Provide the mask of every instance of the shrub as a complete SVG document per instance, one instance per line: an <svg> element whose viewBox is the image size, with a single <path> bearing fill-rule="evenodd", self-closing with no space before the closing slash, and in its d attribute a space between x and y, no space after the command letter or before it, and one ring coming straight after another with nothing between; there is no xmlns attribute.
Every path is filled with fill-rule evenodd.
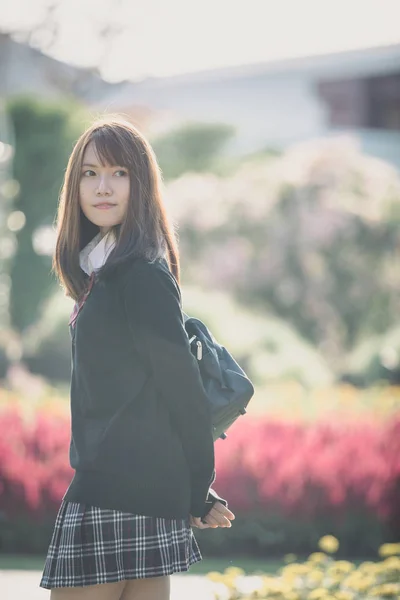
<svg viewBox="0 0 400 600"><path fill-rule="evenodd" d="M220 123L205 123L189 122L171 131L153 141L153 146L165 179L177 177L187 171L206 171L213 166L222 153L224 148L235 132L235 128L228 124Z"/></svg>
<svg viewBox="0 0 400 600"><path fill-rule="evenodd" d="M45 101L27 96L11 98L7 104L7 112L13 126L15 141L14 173L19 185L19 194L14 199L13 209L22 212L26 218L25 225L15 233L17 245L15 254L10 258L9 273L12 282L9 308L12 326L18 331L22 331L36 320L42 303L55 289L55 282L49 276L51 268L50 250L48 255L39 252L34 243L35 234L42 227L51 227L56 209L64 170L75 139L80 129L75 121L76 114L83 114L81 107L70 100L63 102Z"/></svg>
<svg viewBox="0 0 400 600"><path fill-rule="evenodd" d="M264 416L257 419L249 416L235 424L227 441L218 441L216 447L217 491L228 499L230 508L238 515L232 530L198 531L199 541L209 553L227 551L231 554L245 551L251 554L264 553L307 552L327 529L343 538L343 549L348 553L367 553L390 536L400 535L398 508L400 504L400 416L386 423L367 421L348 424L319 422L313 424L284 422ZM21 538L20 518L31 519L31 541L38 538L34 532L55 515L63 495L73 475L68 463L70 428L66 411L39 404L29 415L18 406L7 406L0 411L0 509L3 518L0 537L0 545L26 551L28 539Z"/></svg>
<svg viewBox="0 0 400 600"><path fill-rule="evenodd" d="M217 454L218 491L223 495L229 496L232 507L244 514L260 509L265 513L277 510L284 515L308 518L314 516L335 518L339 521L348 510L366 511L384 521L395 519L400 501L399 477L400 473L400 415L385 424L367 420L349 423L321 421L313 424L283 422L266 417L257 419L248 418L235 424L230 443L218 441Z"/></svg>
<svg viewBox="0 0 400 600"><path fill-rule="evenodd" d="M167 184L166 196L174 217L180 224L180 245L197 285L215 289L225 289L248 308L255 307L267 315L276 316L290 324L304 338L316 346L338 375L347 371L347 352L369 337L388 331L397 324L399 288L397 272L399 237L400 178L394 167L362 154L353 143L331 139L303 143L286 151L282 157L243 163L235 173L227 178L212 174L187 174Z"/></svg>

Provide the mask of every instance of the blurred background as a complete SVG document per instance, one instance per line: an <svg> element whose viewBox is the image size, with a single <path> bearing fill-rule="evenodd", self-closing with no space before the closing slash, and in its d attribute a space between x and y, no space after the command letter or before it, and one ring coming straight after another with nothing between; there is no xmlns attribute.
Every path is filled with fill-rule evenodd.
<svg viewBox="0 0 400 600"><path fill-rule="evenodd" d="M208 568L218 569L230 564L271 567L289 556L304 557L317 548L322 535L334 541L330 551L355 561L378 558L381 544L400 542L400 63L399 2L388 0L287 1L210 2L101 0L15 0L10 4L0 1L0 566L42 564L59 504L73 474L68 465L70 345L67 323L72 307L50 271L55 239L55 217L64 170L75 140L93 118L108 112L125 114L151 141L164 174L166 202L179 229L184 310L204 320L221 344L226 345L251 378L257 390L247 412L217 444L217 489L237 516L232 529L196 532Z"/></svg>

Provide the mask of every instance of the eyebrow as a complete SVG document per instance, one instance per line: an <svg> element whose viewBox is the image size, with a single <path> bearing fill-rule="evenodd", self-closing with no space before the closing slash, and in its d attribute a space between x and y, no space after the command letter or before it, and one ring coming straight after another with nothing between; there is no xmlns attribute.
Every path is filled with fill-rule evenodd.
<svg viewBox="0 0 400 600"><path fill-rule="evenodd" d="M84 163L83 165L82 163L82 168L85 167L99 168L100 166L100 165L88 163ZM117 166L123 168L127 168L120 165L110 165L110 167L115 167Z"/></svg>

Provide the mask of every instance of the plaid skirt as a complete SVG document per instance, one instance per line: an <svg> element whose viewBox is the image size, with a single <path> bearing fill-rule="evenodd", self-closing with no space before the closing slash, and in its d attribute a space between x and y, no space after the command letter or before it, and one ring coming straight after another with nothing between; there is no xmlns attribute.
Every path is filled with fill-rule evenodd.
<svg viewBox="0 0 400 600"><path fill-rule="evenodd" d="M202 559L201 554L188 519L169 519L139 515L72 502L67 502L63 500L59 509L41 580L39 586L48 589L59 587L74 587L113 582L124 580L168 575L180 571L187 571L192 564Z"/></svg>

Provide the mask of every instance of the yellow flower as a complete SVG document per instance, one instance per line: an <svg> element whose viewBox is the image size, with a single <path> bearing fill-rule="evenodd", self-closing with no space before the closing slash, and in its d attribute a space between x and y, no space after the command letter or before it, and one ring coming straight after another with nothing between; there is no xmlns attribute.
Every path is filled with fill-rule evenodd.
<svg viewBox="0 0 400 600"><path fill-rule="evenodd" d="M384 584L375 587L369 591L369 595L373 597L377 597L385 599L393 599L397 600L400 596L400 584L388 583Z"/></svg>
<svg viewBox="0 0 400 600"><path fill-rule="evenodd" d="M224 572L224 574L231 577L234 576L238 576L243 575L246 573L245 572L242 568L233 566L229 567L227 567Z"/></svg>
<svg viewBox="0 0 400 600"><path fill-rule="evenodd" d="M262 593L263 595L260 597L264 598L264 596L268 598L276 595L280 596L282 595L285 599L289 593L293 591L290 585L286 584L288 583L275 578L271 578L268 583L263 586Z"/></svg>
<svg viewBox="0 0 400 600"><path fill-rule="evenodd" d="M335 576L348 574L356 569L355 565L348 561L343 560L339 561L335 561L328 569L328 575L333 577Z"/></svg>
<svg viewBox="0 0 400 600"><path fill-rule="evenodd" d="M400 569L400 557L395 556L391 556L382 561L381 565L382 565L385 570L385 568L396 569Z"/></svg>
<svg viewBox="0 0 400 600"><path fill-rule="evenodd" d="M352 592L346 591L337 591L335 592L336 600L352 600L354 599L354 595Z"/></svg>
<svg viewBox="0 0 400 600"><path fill-rule="evenodd" d="M319 547L325 552L330 553L334 553L338 550L339 546L339 542L338 539L331 535L326 535L321 538L318 543Z"/></svg>
<svg viewBox="0 0 400 600"><path fill-rule="evenodd" d="M290 591L285 593L285 600L301 600L301 596L296 592L294 591Z"/></svg>
<svg viewBox="0 0 400 600"><path fill-rule="evenodd" d="M379 551L380 556L385 557L396 555L400 555L400 543L387 543L380 546Z"/></svg>
<svg viewBox="0 0 400 600"><path fill-rule="evenodd" d="M359 573L355 572L350 575L343 581L343 585L359 593L364 593L368 591L376 582L375 578L367 575L363 575Z"/></svg>
<svg viewBox="0 0 400 600"><path fill-rule="evenodd" d="M343 572L349 572L357 568L356 567L355 565L349 561L344 560L340 560L335 562L334 566L339 570Z"/></svg>
<svg viewBox="0 0 400 600"><path fill-rule="evenodd" d="M289 553L284 556L284 562L287 563L293 563L297 558L297 556L293 553Z"/></svg>
<svg viewBox="0 0 400 600"><path fill-rule="evenodd" d="M325 577L324 572L318 569L314 570L308 574L307 579L308 582L313 584L314 583L322 583Z"/></svg>
<svg viewBox="0 0 400 600"><path fill-rule="evenodd" d="M369 571L371 568L372 570L376 567L376 563L375 563L371 561L365 561L361 563L358 568L359 571Z"/></svg>
<svg viewBox="0 0 400 600"><path fill-rule="evenodd" d="M308 561L314 563L321 563L325 562L330 559L325 553L321 552L315 552L308 556Z"/></svg>
<svg viewBox="0 0 400 600"><path fill-rule="evenodd" d="M328 594L326 590L322 588L317 588L313 590L308 594L308 600L325 600Z"/></svg>
<svg viewBox="0 0 400 600"><path fill-rule="evenodd" d="M312 570L312 566L306 564L292 563L294 564L287 565L281 568L281 573L283 576L290 575L294 575L299 576L306 575Z"/></svg>

